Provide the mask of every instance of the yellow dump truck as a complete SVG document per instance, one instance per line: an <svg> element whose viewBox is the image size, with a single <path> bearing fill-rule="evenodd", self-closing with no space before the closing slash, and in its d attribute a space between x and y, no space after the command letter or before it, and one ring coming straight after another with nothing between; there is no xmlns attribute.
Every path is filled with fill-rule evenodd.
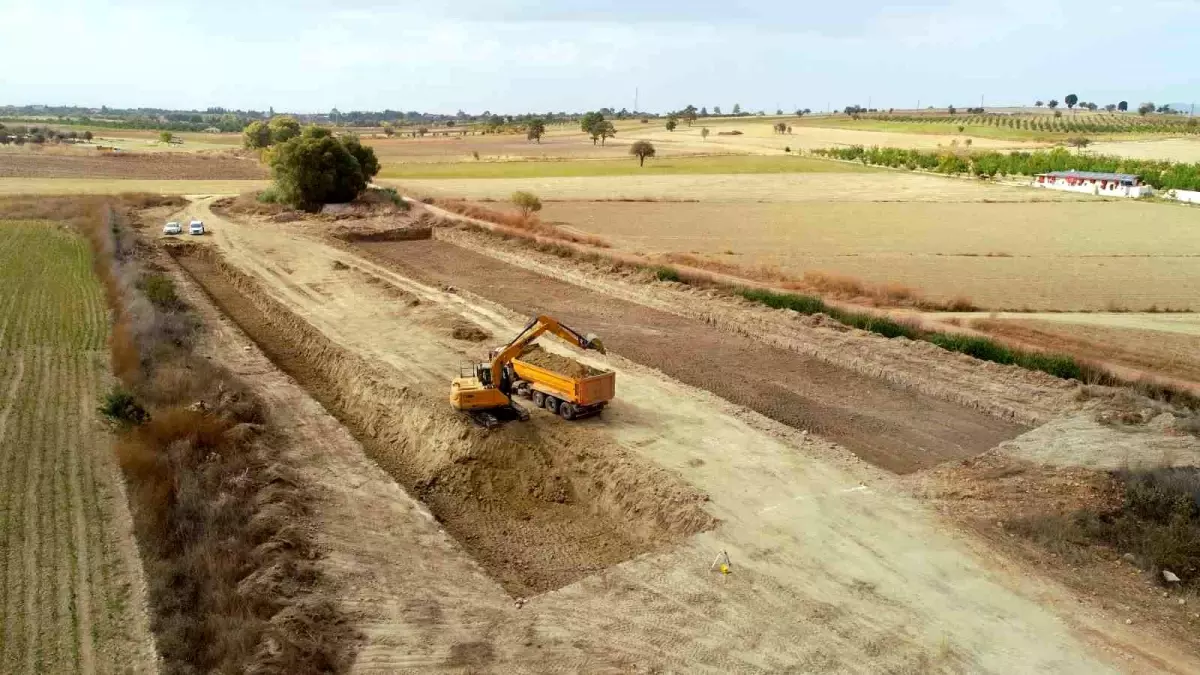
<svg viewBox="0 0 1200 675"><path fill-rule="evenodd" d="M599 413L615 395L615 373L582 367L571 360L559 357L570 365L566 368L556 369L535 363L527 353L510 361L514 393L532 399L533 403L570 420Z"/></svg>

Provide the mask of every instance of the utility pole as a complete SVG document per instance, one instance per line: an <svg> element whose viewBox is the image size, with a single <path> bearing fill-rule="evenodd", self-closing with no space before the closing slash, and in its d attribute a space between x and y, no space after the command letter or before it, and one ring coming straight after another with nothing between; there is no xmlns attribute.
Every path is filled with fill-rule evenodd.
<svg viewBox="0 0 1200 675"><path fill-rule="evenodd" d="M984 105L984 96L985 95L981 94L981 102L980 107L982 110L985 106Z"/></svg>
<svg viewBox="0 0 1200 675"><path fill-rule="evenodd" d="M639 88L635 86L635 98L633 110L636 113L638 109L639 93Z"/></svg>

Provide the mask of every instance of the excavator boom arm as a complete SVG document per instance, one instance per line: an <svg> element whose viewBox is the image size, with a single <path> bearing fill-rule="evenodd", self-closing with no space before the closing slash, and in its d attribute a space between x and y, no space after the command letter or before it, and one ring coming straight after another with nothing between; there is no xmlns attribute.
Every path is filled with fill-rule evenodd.
<svg viewBox="0 0 1200 675"><path fill-rule="evenodd" d="M585 350L596 350L603 354L606 350L598 337L590 334L585 336L548 316L535 316L514 339L494 356L490 363L491 379L494 387L500 382L504 366L518 356L524 348L543 333L549 332Z"/></svg>

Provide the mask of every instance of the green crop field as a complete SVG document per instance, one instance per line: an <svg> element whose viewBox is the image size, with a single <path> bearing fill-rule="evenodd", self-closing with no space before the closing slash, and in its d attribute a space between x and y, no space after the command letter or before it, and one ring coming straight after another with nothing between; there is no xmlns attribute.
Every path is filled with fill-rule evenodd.
<svg viewBox="0 0 1200 675"><path fill-rule="evenodd" d="M128 532L118 524L125 505L106 430L98 423L96 409L107 382L107 313L103 289L92 273L88 242L70 228L49 222L0 221L0 672L136 672L139 664L131 655L145 627L131 593L135 573L130 567Z"/></svg>
<svg viewBox="0 0 1200 675"><path fill-rule="evenodd" d="M639 165L636 158L608 160L529 161L384 164L380 178L436 179L441 178L521 178L656 175L677 174L759 174L782 173L857 173L873 170L865 167L813 158L782 155L759 156L747 155L716 155L718 156L675 157L660 159L648 159L644 167Z"/></svg>

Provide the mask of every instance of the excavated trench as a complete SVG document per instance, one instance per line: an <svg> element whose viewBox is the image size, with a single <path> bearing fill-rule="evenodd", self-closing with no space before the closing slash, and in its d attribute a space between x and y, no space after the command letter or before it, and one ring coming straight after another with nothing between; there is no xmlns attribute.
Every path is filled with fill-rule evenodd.
<svg viewBox="0 0 1200 675"><path fill-rule="evenodd" d="M580 425L558 425L550 429L514 423L492 433L477 428L451 410L446 401L400 386L389 367L348 352L266 294L256 282L222 260L213 250L194 246L172 246L171 255L217 305L281 369L296 380L353 433L369 456L430 509L431 513L488 574L514 596L525 597L564 586L583 577L646 552L662 550L716 525L717 520L704 510L705 497L676 477L608 440L601 429Z"/></svg>

